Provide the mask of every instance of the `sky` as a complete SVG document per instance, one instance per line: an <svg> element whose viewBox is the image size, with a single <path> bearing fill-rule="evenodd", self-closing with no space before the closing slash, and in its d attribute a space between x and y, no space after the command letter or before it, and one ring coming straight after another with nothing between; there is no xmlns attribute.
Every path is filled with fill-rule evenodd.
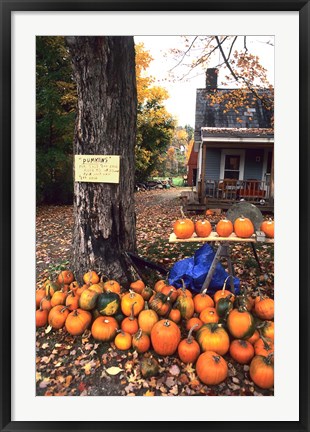
<svg viewBox="0 0 310 432"><path fill-rule="evenodd" d="M197 76L190 79L184 79L173 82L169 77L169 70L175 66L177 62L169 51L172 48L184 48L184 42L180 36L135 36L135 43L143 42L145 48L151 55L154 59L147 70L147 74L154 76L156 80L155 84L166 88L170 97L165 103L167 110L177 119L179 127L188 124L194 128L195 116L196 88L205 88L205 70L201 69L197 72ZM247 36L247 46L250 52L258 56L262 65L267 69L269 82L274 85L274 46L267 42L274 42L272 36ZM214 67L220 61L218 52L209 63L207 67ZM243 48L243 38L239 38L240 45L235 44L234 48ZM179 66L174 69L177 73L183 72ZM188 71L188 69L184 69L184 73ZM222 79L220 74L219 81Z"/></svg>

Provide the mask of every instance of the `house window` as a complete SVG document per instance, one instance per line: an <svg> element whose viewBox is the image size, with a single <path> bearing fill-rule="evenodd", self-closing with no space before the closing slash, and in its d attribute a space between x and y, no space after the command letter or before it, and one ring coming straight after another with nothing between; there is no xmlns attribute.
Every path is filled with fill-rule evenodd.
<svg viewBox="0 0 310 432"><path fill-rule="evenodd" d="M245 154L244 150L230 149L223 149L222 152L221 157L220 178L222 179L226 178L227 179L233 179L242 180L244 173L244 164Z"/></svg>
<svg viewBox="0 0 310 432"><path fill-rule="evenodd" d="M225 157L224 178L233 179L239 179L240 171L240 156L238 155L225 155Z"/></svg>

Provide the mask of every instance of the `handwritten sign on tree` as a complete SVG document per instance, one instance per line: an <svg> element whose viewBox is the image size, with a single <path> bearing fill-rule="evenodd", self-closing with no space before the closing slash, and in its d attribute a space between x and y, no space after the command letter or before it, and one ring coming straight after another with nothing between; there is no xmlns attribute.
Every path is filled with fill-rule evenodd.
<svg viewBox="0 0 310 432"><path fill-rule="evenodd" d="M119 183L120 156L110 155L75 155L75 182L88 182L111 183Z"/></svg>

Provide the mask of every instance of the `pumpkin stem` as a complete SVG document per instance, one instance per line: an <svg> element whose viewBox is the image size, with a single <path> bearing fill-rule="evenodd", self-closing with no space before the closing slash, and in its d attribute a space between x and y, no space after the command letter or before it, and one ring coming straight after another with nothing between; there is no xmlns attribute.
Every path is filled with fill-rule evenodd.
<svg viewBox="0 0 310 432"><path fill-rule="evenodd" d="M221 358L219 355L217 356L214 355L212 356L216 364L217 363L218 364L220 362Z"/></svg>
<svg viewBox="0 0 310 432"><path fill-rule="evenodd" d="M207 288L203 290L201 294L204 296L208 295L207 294Z"/></svg>
<svg viewBox="0 0 310 432"><path fill-rule="evenodd" d="M163 324L165 327L169 327L170 325L170 324L169 320L165 320Z"/></svg>
<svg viewBox="0 0 310 432"><path fill-rule="evenodd" d="M184 293L185 293L186 289L186 286L184 281L182 278L180 279L182 283L182 287L181 288Z"/></svg>
<svg viewBox="0 0 310 432"><path fill-rule="evenodd" d="M64 306L60 311L62 313L64 313L65 310L68 309L68 306Z"/></svg>
<svg viewBox="0 0 310 432"><path fill-rule="evenodd" d="M78 316L78 312L76 308L73 313L73 316Z"/></svg>
<svg viewBox="0 0 310 432"><path fill-rule="evenodd" d="M144 308L145 310L149 310L148 302L146 301L145 300L145 304Z"/></svg>
<svg viewBox="0 0 310 432"><path fill-rule="evenodd" d="M193 342L193 338L192 334L195 328L199 326L200 325L196 323L196 324L193 325L189 331L187 339L187 343L189 343L189 344Z"/></svg>
<svg viewBox="0 0 310 432"><path fill-rule="evenodd" d="M227 276L225 280L222 288L222 292L224 292L226 288L227 281L230 277L231 276Z"/></svg>
<svg viewBox="0 0 310 432"><path fill-rule="evenodd" d="M265 357L265 362L267 365L271 365L273 360L274 354L272 351L269 355L268 353L268 356Z"/></svg>
<svg viewBox="0 0 310 432"><path fill-rule="evenodd" d="M40 306L39 309L42 313L43 310L42 307L42 303L45 298L46 300L46 296L42 298L40 302Z"/></svg>
<svg viewBox="0 0 310 432"><path fill-rule="evenodd" d="M142 330L140 327L138 331L134 336L134 338L138 340L142 337Z"/></svg>
<svg viewBox="0 0 310 432"><path fill-rule="evenodd" d="M138 302L134 302L133 304L132 302L131 308L131 312L129 318L132 322L135 318L134 315L134 305Z"/></svg>

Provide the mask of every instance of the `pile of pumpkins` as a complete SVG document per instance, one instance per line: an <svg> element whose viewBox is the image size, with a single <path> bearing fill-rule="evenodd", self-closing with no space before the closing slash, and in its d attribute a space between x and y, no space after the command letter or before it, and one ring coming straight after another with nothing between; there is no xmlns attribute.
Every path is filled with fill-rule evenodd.
<svg viewBox="0 0 310 432"><path fill-rule="evenodd" d="M124 290L116 280L101 280L95 271L89 271L83 277L84 284L80 287L71 271L62 271L55 282L47 280L44 286L36 290L36 324L37 328L49 325L54 329L65 328L67 332L74 336L82 335L89 328L94 339L103 342L113 342L118 350L134 349L139 353L146 353L152 349L159 356L178 355L182 362L194 364L198 378L206 385L216 385L224 381L228 375L228 365L223 356L229 353L237 363L250 365L249 371L252 381L261 388L268 389L273 386L274 374L274 321L274 300L259 293L255 298L245 293L234 295L224 286L212 296L205 291L196 294L187 289L182 280L182 288L177 288L162 280L156 282L153 289L140 280L131 283L128 290ZM148 360L148 370L156 366L156 358L152 355ZM188 332L187 337L181 336Z"/></svg>
<svg viewBox="0 0 310 432"><path fill-rule="evenodd" d="M250 219L241 215L232 223L228 218L221 219L216 225L215 229L219 237L229 237L234 232L237 237L244 238L249 238L254 234L255 230L253 223ZM198 220L194 223L191 219L184 217L175 221L173 226L173 230L177 238L182 239L186 239L191 237L195 232L197 236L204 238L210 236L212 229L211 223L206 219L202 219ZM268 238L274 238L274 222L271 218L263 221L260 228Z"/></svg>

